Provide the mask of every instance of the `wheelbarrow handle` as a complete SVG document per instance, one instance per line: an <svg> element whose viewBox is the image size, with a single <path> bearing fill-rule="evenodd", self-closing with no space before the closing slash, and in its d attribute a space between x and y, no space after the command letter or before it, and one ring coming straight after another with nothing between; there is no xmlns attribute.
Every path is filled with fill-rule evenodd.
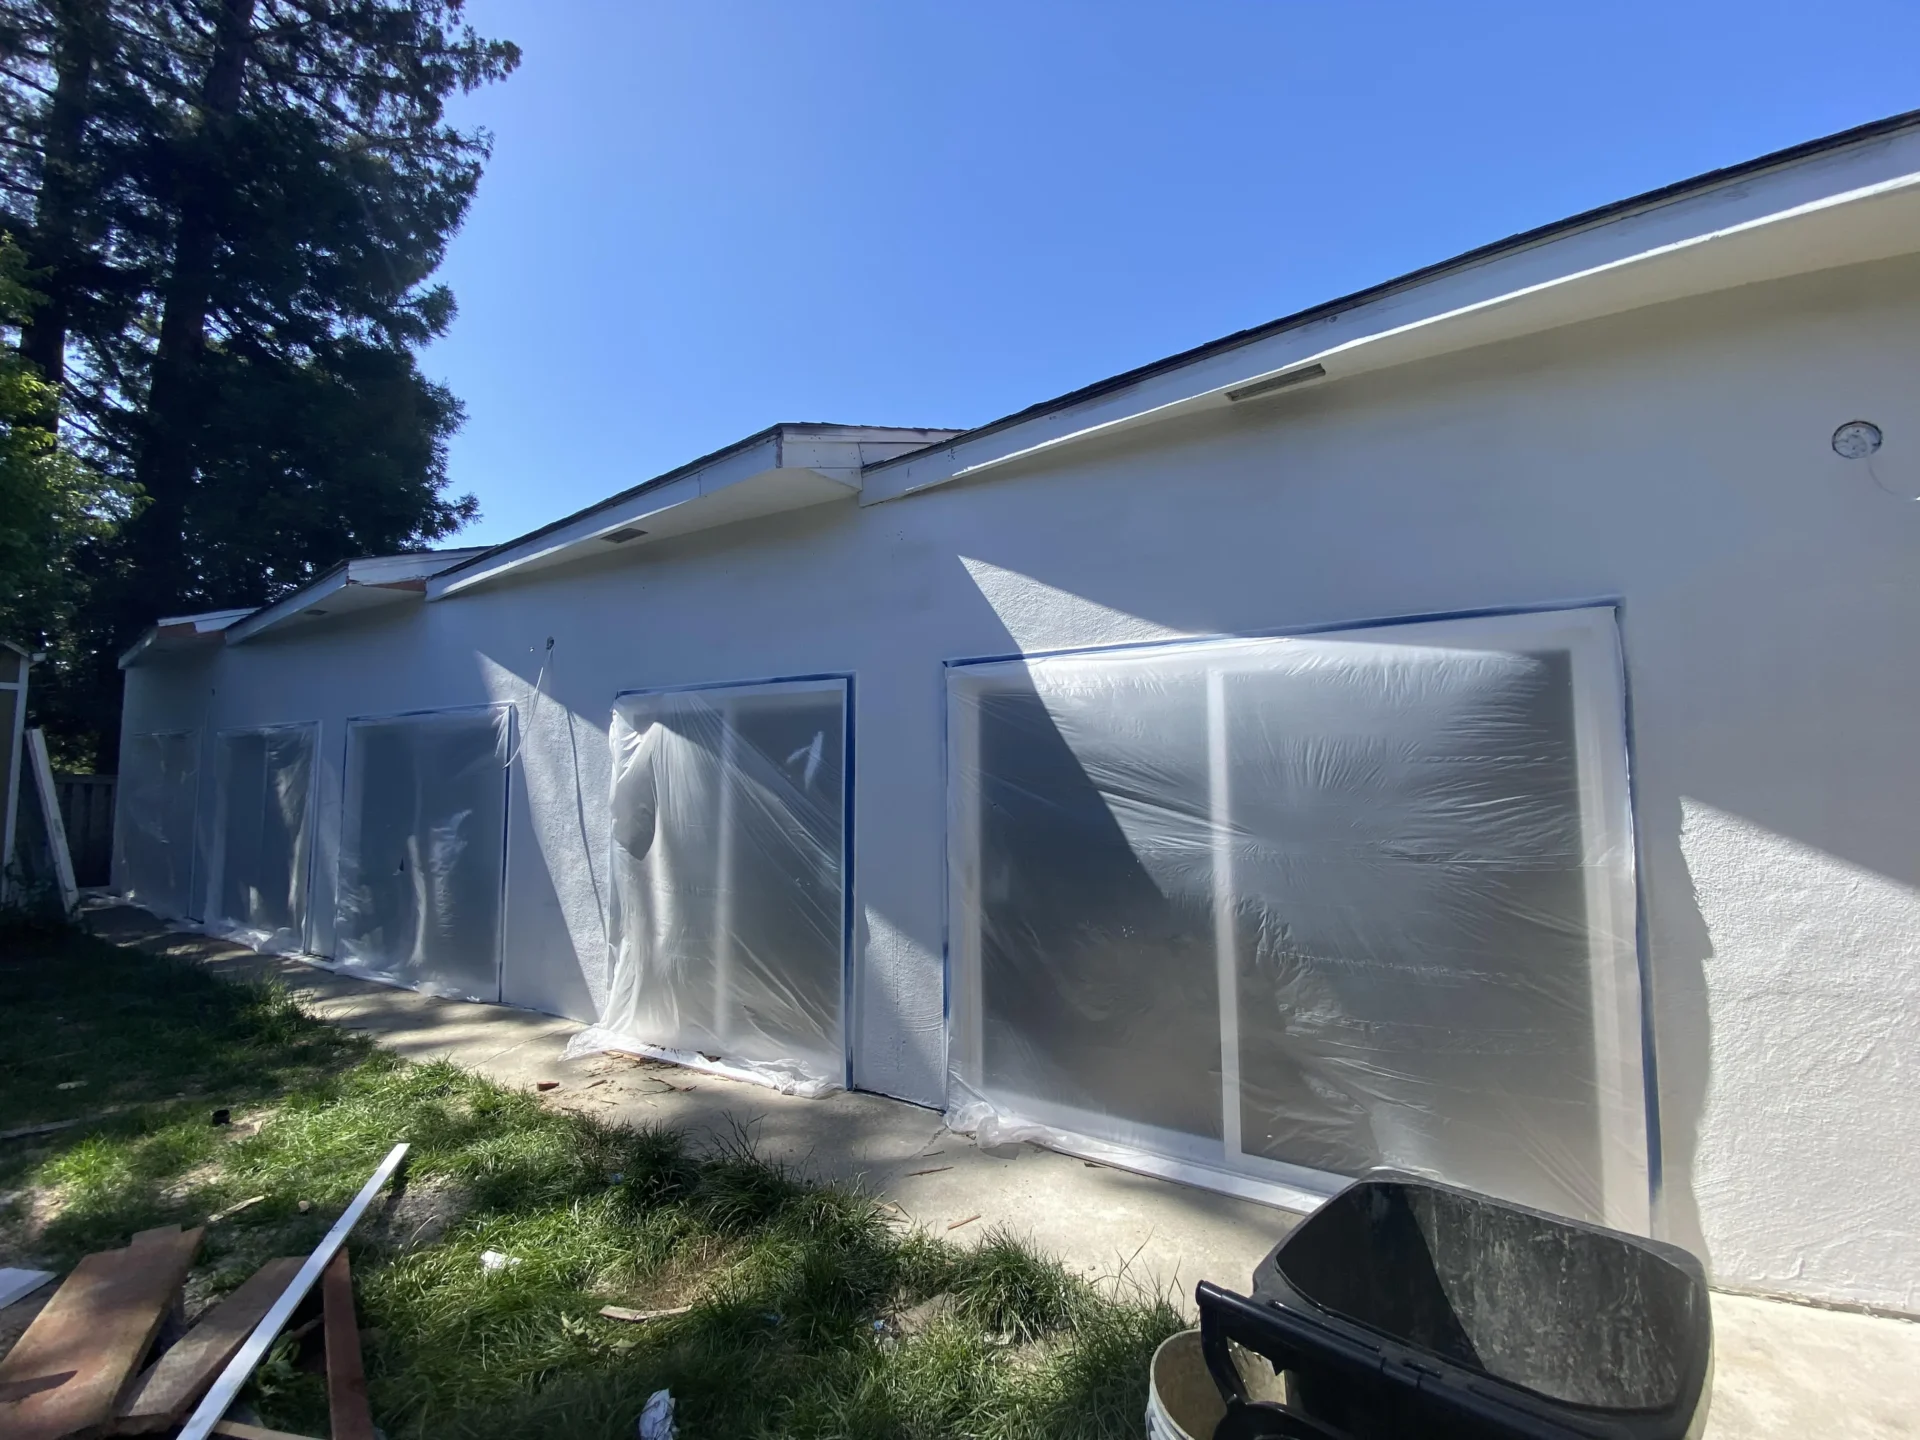
<svg viewBox="0 0 1920 1440"><path fill-rule="evenodd" d="M1349 1440L1345 1436L1293 1411L1251 1400L1230 1348L1230 1341L1266 1358L1278 1373L1306 1353L1288 1342L1295 1324L1285 1312L1203 1281L1196 1287L1196 1302L1200 1313L1202 1354L1209 1372L1229 1411L1216 1435L1243 1433L1237 1422L1254 1418L1239 1411L1262 1412L1262 1423L1245 1427L1245 1433L1296 1436L1303 1440ZM1379 1357L1373 1356L1372 1370L1379 1371Z"/></svg>

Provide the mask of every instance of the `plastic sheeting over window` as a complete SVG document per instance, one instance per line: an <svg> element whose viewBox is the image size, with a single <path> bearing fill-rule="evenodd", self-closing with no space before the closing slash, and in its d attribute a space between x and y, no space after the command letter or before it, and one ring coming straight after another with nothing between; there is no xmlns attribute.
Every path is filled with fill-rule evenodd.
<svg viewBox="0 0 1920 1440"><path fill-rule="evenodd" d="M120 794L116 838L119 855L116 870L129 897L156 914L170 918L186 918L191 904L198 787L198 737L191 731L132 735L123 743L119 779Z"/></svg>
<svg viewBox="0 0 1920 1440"><path fill-rule="evenodd" d="M949 671L953 885L952 1121L989 1141L1020 1136L1100 1151L1243 1193L1328 1193L1342 1178L1388 1163L1573 1216L1644 1231L1648 1200L1632 842L1619 655L1612 611L1594 609L1379 627L1297 638L1196 643L956 667Z"/></svg>
<svg viewBox="0 0 1920 1440"><path fill-rule="evenodd" d="M342 964L431 993L488 1001L500 999L504 857L511 709L501 707L351 721L349 725L337 899L336 957Z"/></svg>
<svg viewBox="0 0 1920 1440"><path fill-rule="evenodd" d="M216 823L207 914L215 928L263 951L301 951L308 948L308 892L311 845L311 819L317 725L299 724L220 734L216 748Z"/></svg>
<svg viewBox="0 0 1920 1440"><path fill-rule="evenodd" d="M845 940L846 684L835 679L623 696L613 714L611 985L606 1013L580 1045L640 1047L762 1081L794 1093L819 1094L841 1085L845 1068L842 1028Z"/></svg>

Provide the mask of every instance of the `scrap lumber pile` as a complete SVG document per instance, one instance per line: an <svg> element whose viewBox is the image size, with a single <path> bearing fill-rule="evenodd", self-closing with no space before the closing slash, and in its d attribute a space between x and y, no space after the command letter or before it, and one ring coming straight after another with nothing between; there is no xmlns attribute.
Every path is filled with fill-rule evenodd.
<svg viewBox="0 0 1920 1440"><path fill-rule="evenodd" d="M181 1289L199 1251L203 1230L168 1227L136 1233L126 1247L88 1255L80 1261L0 1363L0 1440L61 1440L66 1437L154 1434L198 1440L210 1435L235 1440L304 1440L227 1418L226 1413L256 1366L318 1281L332 1440L373 1440L345 1236L399 1165L407 1147L396 1146L312 1254L271 1260L169 1344L156 1343L181 1307Z"/></svg>

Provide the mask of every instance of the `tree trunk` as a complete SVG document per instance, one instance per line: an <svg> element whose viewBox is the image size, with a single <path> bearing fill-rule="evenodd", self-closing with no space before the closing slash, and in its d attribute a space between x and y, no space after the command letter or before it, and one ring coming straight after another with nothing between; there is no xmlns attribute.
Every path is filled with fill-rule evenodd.
<svg viewBox="0 0 1920 1440"><path fill-rule="evenodd" d="M150 610L145 623L189 599L192 572L185 553L185 525L194 466L194 442L199 413L198 381L220 237L219 214L220 156L243 92L252 43L256 0L220 0L213 52L198 108L197 129L181 166L178 219L134 477L149 502L134 524L133 562L135 599Z"/></svg>
<svg viewBox="0 0 1920 1440"><path fill-rule="evenodd" d="M42 169L29 262L39 272L34 285L47 297L22 327L20 351L55 388L55 413L48 419L57 424L58 390L64 379L66 345L75 267L84 256L77 225L84 192L82 157L86 125L91 113L93 82L103 47L105 24L101 0L60 0L48 6L54 26L53 55L56 85L47 113Z"/></svg>

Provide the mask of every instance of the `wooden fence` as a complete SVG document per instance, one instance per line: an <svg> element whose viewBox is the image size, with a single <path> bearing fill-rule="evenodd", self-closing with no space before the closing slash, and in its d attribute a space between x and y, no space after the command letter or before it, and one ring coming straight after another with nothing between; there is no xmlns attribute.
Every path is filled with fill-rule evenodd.
<svg viewBox="0 0 1920 1440"><path fill-rule="evenodd" d="M115 776L59 774L55 778L55 790L67 838L76 884L82 887L107 885L110 881L116 781Z"/></svg>

